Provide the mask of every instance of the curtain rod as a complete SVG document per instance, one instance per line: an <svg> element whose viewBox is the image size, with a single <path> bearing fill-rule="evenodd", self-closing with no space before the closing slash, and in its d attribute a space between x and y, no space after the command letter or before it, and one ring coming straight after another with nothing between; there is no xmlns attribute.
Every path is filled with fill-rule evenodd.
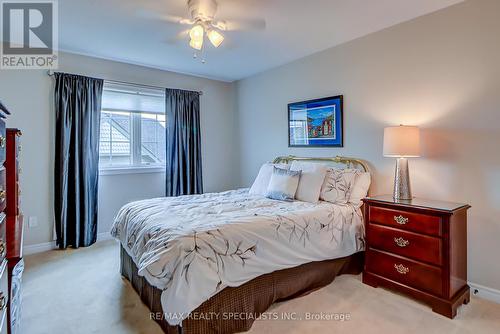
<svg viewBox="0 0 500 334"><path fill-rule="evenodd" d="M138 87L142 87L156 89L160 89L164 90L168 87L162 87L149 85L143 84L132 83L123 81L114 80L102 79L105 81L110 83L121 84L129 85ZM50 70L47 71L48 76L54 76L54 72ZM203 95L203 91L193 91L199 93L201 95ZM186 90L188 91L192 91L193 90Z"/></svg>

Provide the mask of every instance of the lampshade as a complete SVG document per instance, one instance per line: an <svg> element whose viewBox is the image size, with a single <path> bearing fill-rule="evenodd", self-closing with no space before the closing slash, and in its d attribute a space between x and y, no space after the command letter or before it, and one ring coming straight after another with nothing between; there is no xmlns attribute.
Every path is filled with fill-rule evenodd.
<svg viewBox="0 0 500 334"><path fill-rule="evenodd" d="M204 30L203 26L199 25L196 25L192 27L189 33L189 35L192 40L196 40L203 39L204 34Z"/></svg>
<svg viewBox="0 0 500 334"><path fill-rule="evenodd" d="M203 45L203 38L200 38L196 39L191 39L189 45L193 48L197 50L201 50Z"/></svg>
<svg viewBox="0 0 500 334"><path fill-rule="evenodd" d="M219 47L224 40L224 38L222 34L217 31L212 29L208 31L207 35L210 41L213 45L215 48Z"/></svg>
<svg viewBox="0 0 500 334"><path fill-rule="evenodd" d="M384 129L384 135L383 154L387 157L420 157L420 132L418 127L414 126L405 126L401 125L394 127L388 127Z"/></svg>

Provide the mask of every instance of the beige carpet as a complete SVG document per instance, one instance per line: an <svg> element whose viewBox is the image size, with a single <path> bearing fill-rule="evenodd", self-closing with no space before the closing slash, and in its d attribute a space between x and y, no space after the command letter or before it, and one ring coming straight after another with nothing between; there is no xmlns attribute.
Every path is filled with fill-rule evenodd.
<svg viewBox="0 0 500 334"><path fill-rule="evenodd" d="M24 278L22 334L46 334L131 333L158 334L162 333L158 326L149 318L149 312L127 281L122 279L119 273L119 247L115 241L104 241L86 249L48 252L26 257L26 270ZM470 304L460 309L457 318L450 320L434 313L427 307L407 298L382 289L375 289L362 284L359 276L341 276L328 286L307 296L271 306L269 317L286 316L297 319L306 317L308 312L319 315L333 316L337 313L349 314L350 319L346 321L311 320L307 321L261 320L254 324L251 333L424 333L500 333L500 305L473 297Z"/></svg>

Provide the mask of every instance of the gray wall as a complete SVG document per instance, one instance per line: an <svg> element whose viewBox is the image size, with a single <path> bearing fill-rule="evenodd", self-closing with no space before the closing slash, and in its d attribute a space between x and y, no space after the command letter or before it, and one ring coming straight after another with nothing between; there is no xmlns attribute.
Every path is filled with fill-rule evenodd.
<svg viewBox="0 0 500 334"><path fill-rule="evenodd" d="M470 280L499 290L500 286L500 272L494 258L500 251L500 224L497 218L500 214L500 112L500 44L497 39L500 34L500 0L477 0L464 3L370 35L233 84L225 83L115 62L63 53L60 58L61 70L118 80L170 87L203 90L202 105L202 130L205 191L215 191L250 185L261 163L283 154L316 156L352 155L371 162L374 175L372 194L391 193L394 160L382 157L383 127L402 123L422 126L424 157L410 161L414 194L422 197L470 203L468 255ZM0 71L0 97L15 113L8 119L8 126L21 128L23 132L22 173L22 206L25 216L38 216L39 226L25 231L26 245L52 241L54 116L52 105L52 79L43 71ZM343 93L345 100L345 147L340 149L292 149L287 147L286 104L291 102ZM164 173L101 176L99 232L106 232L115 213L121 205L131 200L163 195Z"/></svg>
<svg viewBox="0 0 500 334"><path fill-rule="evenodd" d="M22 190L22 210L26 216L36 216L39 223L38 227L25 229L25 245L44 243L53 240L53 182L55 119L52 99L53 79L46 75L46 71L28 70L5 70L0 72L0 97L14 114L8 118L7 126L20 128L23 133L22 141L23 149L21 156L22 162L21 186ZM97 77L166 87L196 90L204 90L201 99L202 153L205 191L219 191L233 188L237 182L238 172L231 164L236 159L234 99L234 84L226 83L100 59L60 53L60 71L88 75ZM118 209L124 204L132 200L155 197L164 195L164 173L145 174L104 175L100 177L99 205L99 232L109 232L111 222Z"/></svg>
<svg viewBox="0 0 500 334"><path fill-rule="evenodd" d="M241 81L237 85L240 143L241 185L250 185L260 165L278 155L291 154L302 156L326 156L345 155L363 158L372 164L374 175L372 194L391 193L395 160L382 157L383 127L391 125L405 124L421 126L423 132L423 157L410 162L414 195L427 198L470 203L468 235L468 263L470 280L496 289L500 289L500 272L496 257L500 252L500 107L500 19L500 0L480 0L466 2L367 36ZM345 101L344 111L345 147L337 149L297 149L287 147L287 103L343 93Z"/></svg>

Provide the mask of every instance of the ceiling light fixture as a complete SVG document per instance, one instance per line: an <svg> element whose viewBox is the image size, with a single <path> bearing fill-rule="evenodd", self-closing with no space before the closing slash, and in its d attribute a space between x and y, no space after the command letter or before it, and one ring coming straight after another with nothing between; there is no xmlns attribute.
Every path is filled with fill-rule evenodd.
<svg viewBox="0 0 500 334"><path fill-rule="evenodd" d="M193 58L197 58L199 54L203 54L204 50L204 44L205 34L212 45L217 49L225 40L224 32L238 30L264 30L266 26L265 20L261 19L229 20L225 20L216 19L217 10L219 5L217 0L183 0L187 5L190 17L182 17L174 15L159 15L159 12L155 15L168 22L190 26L188 33L190 38L189 45L196 50ZM184 38L185 35L183 31L176 39L180 37Z"/></svg>
<svg viewBox="0 0 500 334"><path fill-rule="evenodd" d="M208 37L210 41L215 48L218 48L224 40L224 36L220 33L217 31L213 29L210 29L207 34Z"/></svg>
<svg viewBox="0 0 500 334"><path fill-rule="evenodd" d="M198 23L190 29L189 33L190 39L190 46L197 50L201 50L203 45L205 33L206 32L208 38L214 47L218 48L224 40L224 36L218 31L212 28L206 28L203 23Z"/></svg>

